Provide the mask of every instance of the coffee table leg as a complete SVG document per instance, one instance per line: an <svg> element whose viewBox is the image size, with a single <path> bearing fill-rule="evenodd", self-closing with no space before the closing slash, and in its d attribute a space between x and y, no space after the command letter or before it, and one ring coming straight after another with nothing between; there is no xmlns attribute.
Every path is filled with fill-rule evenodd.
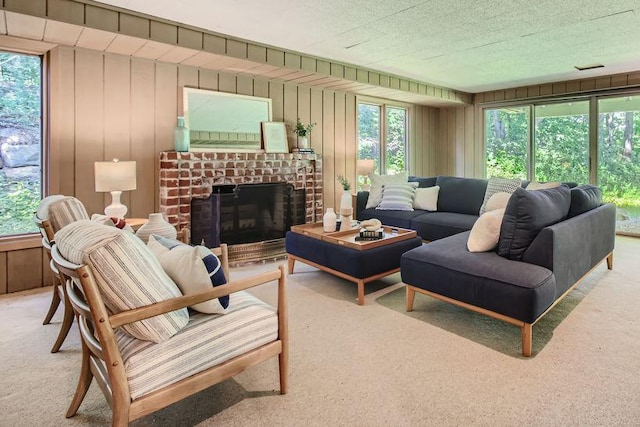
<svg viewBox="0 0 640 427"><path fill-rule="evenodd" d="M357 283L358 295L358 304L360 305L364 305L364 280L362 279L358 279Z"/></svg>
<svg viewBox="0 0 640 427"><path fill-rule="evenodd" d="M293 274L295 259L290 255L288 255L288 272L289 274Z"/></svg>

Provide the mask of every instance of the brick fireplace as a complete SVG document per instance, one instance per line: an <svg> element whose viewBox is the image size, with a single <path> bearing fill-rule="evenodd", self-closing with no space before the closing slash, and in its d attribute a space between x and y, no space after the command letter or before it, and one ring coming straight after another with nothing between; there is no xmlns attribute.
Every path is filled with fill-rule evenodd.
<svg viewBox="0 0 640 427"><path fill-rule="evenodd" d="M282 182L290 183L296 190L305 189L305 223L321 221L323 213L322 192L322 171L321 160L316 154L232 153L194 152L182 152L169 151L160 153L160 210L171 224L179 230L187 228L191 231L191 199L196 198L207 198L211 195L213 186L235 184L269 183Z"/></svg>

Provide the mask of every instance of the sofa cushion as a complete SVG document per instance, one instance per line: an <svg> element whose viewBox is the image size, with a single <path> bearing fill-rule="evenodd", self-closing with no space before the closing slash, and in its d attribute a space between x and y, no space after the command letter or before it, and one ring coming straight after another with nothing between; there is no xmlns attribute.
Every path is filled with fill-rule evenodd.
<svg viewBox="0 0 640 427"><path fill-rule="evenodd" d="M571 200L570 191L565 185L556 188L532 191L519 188L513 193L507 205L501 227L498 248L498 255L514 260L520 260L523 254L542 228L564 220L567 216Z"/></svg>
<svg viewBox="0 0 640 427"><path fill-rule="evenodd" d="M213 287L227 283L220 261L209 249L203 246L190 246L178 241L151 234L147 245L158 259L164 270L178 286L184 295L191 295L206 291ZM194 310L210 314L225 314L229 304L229 296L225 296L191 306Z"/></svg>
<svg viewBox="0 0 640 427"><path fill-rule="evenodd" d="M385 225L409 229L411 228L411 219L418 216L422 215L426 212L421 210L407 211L390 211L380 210L373 208L365 209L360 212L359 219L363 220L375 218L380 220Z"/></svg>
<svg viewBox="0 0 640 427"><path fill-rule="evenodd" d="M392 184L387 184L383 186L382 197L380 204L375 208L381 210L390 210L413 211L413 202L415 195L415 190L419 183Z"/></svg>
<svg viewBox="0 0 640 427"><path fill-rule="evenodd" d="M435 182L440 188L438 198L438 211L447 212L451 212L478 216L480 208L483 202L488 180L482 179L453 177L447 176L439 176Z"/></svg>
<svg viewBox="0 0 640 427"><path fill-rule="evenodd" d="M486 212L486 205L493 195L499 192L503 192L511 194L518 188L521 188L521 179L513 179L493 177L489 179L481 207L479 211L479 216Z"/></svg>
<svg viewBox="0 0 640 427"><path fill-rule="evenodd" d="M133 234L87 220L82 220L71 223L55 234L55 238L61 255L74 264L86 264L90 266L107 309L114 314L119 312L144 306L172 298L181 296L180 290L164 271L156 258L146 245ZM142 340L161 342L174 335L188 323L188 309L180 309L126 325L121 328L132 336Z"/></svg>
<svg viewBox="0 0 640 427"><path fill-rule="evenodd" d="M467 243L467 247L470 252L485 252L495 249L498 243L500 233L501 223L504 215L505 209L503 208L489 211L480 216L473 226L470 233Z"/></svg>
<svg viewBox="0 0 640 427"><path fill-rule="evenodd" d="M437 211L437 204L440 187L435 185L427 188L417 188L416 191L413 206L416 209L431 211Z"/></svg>
<svg viewBox="0 0 640 427"><path fill-rule="evenodd" d="M409 228L414 229L424 240L431 241L444 238L461 232L470 230L478 218L477 215L462 214L449 212L423 212L423 214L411 219L411 223Z"/></svg>
<svg viewBox="0 0 640 427"><path fill-rule="evenodd" d="M366 208L375 208L380 202L382 198L382 189L385 184L400 184L407 183L408 176L408 172L404 171L394 175L385 175L369 174L369 178L371 183L371 187L369 192L369 196L367 201Z"/></svg>
<svg viewBox="0 0 640 427"><path fill-rule="evenodd" d="M231 295L231 307L229 313L225 315L196 314L190 317L188 324L169 340L158 344L133 338L116 330L116 340L121 352L132 398L136 399L158 388L169 385L275 340L278 336L278 318L274 309L246 292L238 292Z"/></svg>
<svg viewBox="0 0 640 427"><path fill-rule="evenodd" d="M425 177L409 176L408 178L408 182L418 182L419 184L418 188L426 188L435 186L436 184L437 177Z"/></svg>
<svg viewBox="0 0 640 427"><path fill-rule="evenodd" d="M600 188L589 184L582 185L572 188L570 192L571 198L571 203L568 215L569 218L576 216L602 205L602 192Z"/></svg>
<svg viewBox="0 0 640 427"><path fill-rule="evenodd" d="M404 283L447 297L530 323L534 321L554 302L556 293L555 277L551 271L541 266L510 260L499 256L494 252L471 253L466 248L469 232L460 234L436 241L407 252L401 257L401 278Z"/></svg>

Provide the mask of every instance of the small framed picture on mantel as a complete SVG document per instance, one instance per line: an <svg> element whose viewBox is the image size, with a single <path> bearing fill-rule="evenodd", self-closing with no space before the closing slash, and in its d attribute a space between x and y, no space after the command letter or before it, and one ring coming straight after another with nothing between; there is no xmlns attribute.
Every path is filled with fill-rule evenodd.
<svg viewBox="0 0 640 427"><path fill-rule="evenodd" d="M284 122L262 122L262 134L264 145L265 153L289 153L289 150L287 136L286 127Z"/></svg>

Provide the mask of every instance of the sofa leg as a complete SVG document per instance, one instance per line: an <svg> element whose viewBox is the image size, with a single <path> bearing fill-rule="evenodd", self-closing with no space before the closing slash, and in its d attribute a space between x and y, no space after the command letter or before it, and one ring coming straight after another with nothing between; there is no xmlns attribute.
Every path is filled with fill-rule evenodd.
<svg viewBox="0 0 640 427"><path fill-rule="evenodd" d="M522 343L522 352L523 356L527 357L531 357L532 347L532 324L528 323L524 323L521 327Z"/></svg>
<svg viewBox="0 0 640 427"><path fill-rule="evenodd" d="M607 256L606 261L608 270L612 270L613 266L613 252Z"/></svg>
<svg viewBox="0 0 640 427"><path fill-rule="evenodd" d="M410 286L406 285L405 290L406 288L406 311L409 312L413 311L414 300L415 298L415 290Z"/></svg>

